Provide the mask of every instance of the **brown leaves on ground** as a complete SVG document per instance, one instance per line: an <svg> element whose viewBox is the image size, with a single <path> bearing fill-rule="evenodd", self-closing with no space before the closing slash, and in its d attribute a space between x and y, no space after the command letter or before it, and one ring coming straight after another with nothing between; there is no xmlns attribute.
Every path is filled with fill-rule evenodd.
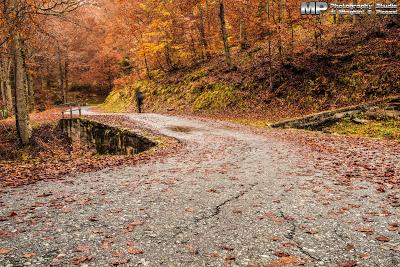
<svg viewBox="0 0 400 267"><path fill-rule="evenodd" d="M10 248L6 248L0 247L0 255L5 255L12 251L12 249Z"/></svg>
<svg viewBox="0 0 400 267"><path fill-rule="evenodd" d="M126 165L133 165L162 157L177 151L183 145L171 139L165 140L166 146L161 147L154 151L131 156L110 155L104 156L98 156L88 149L71 144L69 140L61 133L56 130L56 123L60 118L58 110L54 110L35 114L31 116L32 122L35 125L32 140L32 145L25 149L20 149L17 144L18 143L15 136L15 127L11 119L0 121L0 158L6 160L0 160L0 172L3 176L0 180L0 191L8 187L14 187L31 184L43 180L51 180L58 179L66 175L96 171L106 168L111 168ZM115 126L121 125L127 128L135 127L134 123L120 116L93 116L94 120ZM145 130L134 128L135 131L143 131Z"/></svg>
<svg viewBox="0 0 400 267"><path fill-rule="evenodd" d="M139 255L144 253L143 251L134 247L128 247L128 253L134 255Z"/></svg>
<svg viewBox="0 0 400 267"><path fill-rule="evenodd" d="M75 265L79 265L83 263L91 261L93 259L92 256L88 256L84 255L84 256L79 257L72 260L72 263Z"/></svg>
<svg viewBox="0 0 400 267"><path fill-rule="evenodd" d="M400 223L390 223L388 229L390 231L400 231Z"/></svg>
<svg viewBox="0 0 400 267"><path fill-rule="evenodd" d="M305 232L305 233L313 235L318 233L320 232L316 229L312 228L311 229L307 229Z"/></svg>
<svg viewBox="0 0 400 267"><path fill-rule="evenodd" d="M144 221L137 220L135 221L134 221L126 225L125 226L124 228L127 230L125 231L132 232L137 226L142 225L144 224Z"/></svg>
<svg viewBox="0 0 400 267"><path fill-rule="evenodd" d="M128 258L117 258L112 260L112 265L116 266L126 264L130 262L130 259Z"/></svg>
<svg viewBox="0 0 400 267"><path fill-rule="evenodd" d="M365 227L366 228L361 228L357 229L357 231L363 233L367 235L372 235L375 231L375 230L371 228Z"/></svg>
<svg viewBox="0 0 400 267"><path fill-rule="evenodd" d="M336 267L353 267L357 265L357 261L355 260L343 260L345 261L340 261L336 263Z"/></svg>
<svg viewBox="0 0 400 267"><path fill-rule="evenodd" d="M278 261L277 261L264 265L264 267L274 267L291 266L297 266L302 265L305 263L301 259L295 256L292 256L289 255L281 257Z"/></svg>
<svg viewBox="0 0 400 267"><path fill-rule="evenodd" d="M391 240L387 237L382 235L378 236L375 238L375 239L381 242L388 242Z"/></svg>
<svg viewBox="0 0 400 267"><path fill-rule="evenodd" d="M26 259L34 257L36 254L37 253L29 252L27 253L25 253L21 256L24 258L28 258Z"/></svg>

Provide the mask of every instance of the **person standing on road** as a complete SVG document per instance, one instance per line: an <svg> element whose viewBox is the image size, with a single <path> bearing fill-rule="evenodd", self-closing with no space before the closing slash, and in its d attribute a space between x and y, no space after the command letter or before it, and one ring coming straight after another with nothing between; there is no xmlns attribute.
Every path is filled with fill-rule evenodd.
<svg viewBox="0 0 400 267"><path fill-rule="evenodd" d="M144 98L144 94L139 90L136 90L135 97L136 95L136 102L138 110L138 113L142 113L142 107Z"/></svg>

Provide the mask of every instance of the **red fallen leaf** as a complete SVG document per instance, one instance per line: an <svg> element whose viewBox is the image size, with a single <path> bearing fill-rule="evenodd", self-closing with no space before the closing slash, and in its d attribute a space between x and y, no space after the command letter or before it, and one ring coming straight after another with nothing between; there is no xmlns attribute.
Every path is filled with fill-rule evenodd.
<svg viewBox="0 0 400 267"><path fill-rule="evenodd" d="M90 250L90 246L86 245L78 245L75 249L76 252L88 252Z"/></svg>
<svg viewBox="0 0 400 267"><path fill-rule="evenodd" d="M212 193L217 193L217 190L213 188L211 188L206 191Z"/></svg>
<svg viewBox="0 0 400 267"><path fill-rule="evenodd" d="M290 256L286 257L282 257L280 260L280 262L284 265L298 265L302 264L302 261L298 258L294 256Z"/></svg>
<svg viewBox="0 0 400 267"><path fill-rule="evenodd" d="M346 261L337 262L336 265L338 267L353 267L357 265L357 261L355 260L344 260Z"/></svg>
<svg viewBox="0 0 400 267"><path fill-rule="evenodd" d="M216 258L220 257L219 253L215 252L209 253L209 256L212 257Z"/></svg>
<svg viewBox="0 0 400 267"><path fill-rule="evenodd" d="M112 245L114 242L115 241L108 239L106 239L102 241L102 248L105 249L110 249Z"/></svg>
<svg viewBox="0 0 400 267"><path fill-rule="evenodd" d="M289 257L291 255L285 252L280 251L276 251L275 253L274 251L274 255L281 258L285 257Z"/></svg>
<svg viewBox="0 0 400 267"><path fill-rule="evenodd" d="M73 259L72 262L74 265L78 265L88 261L91 261L92 260L92 256L81 256L81 257Z"/></svg>
<svg viewBox="0 0 400 267"><path fill-rule="evenodd" d="M363 233L364 233L368 235L372 235L375 231L374 229L370 228L360 228L356 230Z"/></svg>
<svg viewBox="0 0 400 267"><path fill-rule="evenodd" d="M289 266L301 265L305 263L305 262L294 256L290 256L286 257L283 257L281 258L277 261L272 262L268 264L264 265L264 267L279 267L286 266L291 265Z"/></svg>
<svg viewBox="0 0 400 267"><path fill-rule="evenodd" d="M359 258L362 259L368 259L370 257L368 253L363 253L359 255Z"/></svg>
<svg viewBox="0 0 400 267"><path fill-rule="evenodd" d="M386 192L385 188L382 186L381 186L377 188L377 191L382 193Z"/></svg>
<svg viewBox="0 0 400 267"><path fill-rule="evenodd" d="M28 253L23 254L23 256L21 257L26 258L31 258L37 254L30 252Z"/></svg>
<svg viewBox="0 0 400 267"><path fill-rule="evenodd" d="M400 229L399 227L395 227L389 226L388 229L390 231L399 231Z"/></svg>
<svg viewBox="0 0 400 267"><path fill-rule="evenodd" d="M10 248L1 248L0 246L0 255L4 255L7 254L13 250Z"/></svg>
<svg viewBox="0 0 400 267"><path fill-rule="evenodd" d="M138 220L136 221L135 221L126 225L124 228L129 232L132 232L135 228L137 226L142 225L145 223L142 221Z"/></svg>
<svg viewBox="0 0 400 267"><path fill-rule="evenodd" d="M11 211L13 212L10 212L9 217L14 217L18 215L15 211Z"/></svg>
<svg viewBox="0 0 400 267"><path fill-rule="evenodd" d="M318 230L314 229L309 229L305 231L306 233L311 234L313 235L318 233Z"/></svg>
<svg viewBox="0 0 400 267"><path fill-rule="evenodd" d="M112 265L116 266L129 263L130 261L130 259L126 258L117 258L119 259L115 259L112 261Z"/></svg>
<svg viewBox="0 0 400 267"><path fill-rule="evenodd" d="M123 252L119 251L113 251L112 254L113 257L122 257L124 255Z"/></svg>
<svg viewBox="0 0 400 267"><path fill-rule="evenodd" d="M128 241L127 244L128 246L132 247L136 246L135 242Z"/></svg>
<svg viewBox="0 0 400 267"><path fill-rule="evenodd" d="M389 226L392 227L397 227L395 228L400 227L400 223L390 223Z"/></svg>
<svg viewBox="0 0 400 267"><path fill-rule="evenodd" d="M137 255L145 253L141 250L137 249L133 247L128 247L128 253L130 254Z"/></svg>
<svg viewBox="0 0 400 267"><path fill-rule="evenodd" d="M222 245L221 247L223 250L232 251L234 250L234 248L227 245Z"/></svg>
<svg viewBox="0 0 400 267"><path fill-rule="evenodd" d="M194 211L193 208L186 208L185 211L188 212L192 213Z"/></svg>
<svg viewBox="0 0 400 267"><path fill-rule="evenodd" d="M62 210L63 213L68 213L72 212L72 209L71 208L63 207Z"/></svg>
<svg viewBox="0 0 400 267"><path fill-rule="evenodd" d="M389 242L390 240L388 237L384 236L377 236L375 239L382 242Z"/></svg>
<svg viewBox="0 0 400 267"><path fill-rule="evenodd" d="M52 195L52 193L48 192L50 193L44 193L36 196L39 197L48 197Z"/></svg>
<svg viewBox="0 0 400 267"><path fill-rule="evenodd" d="M242 214L242 211L239 209L234 209L232 212L235 214Z"/></svg>
<svg viewBox="0 0 400 267"><path fill-rule="evenodd" d="M90 216L89 221L94 222L98 221L98 217L97 219L94 215L93 217L91 217Z"/></svg>
<svg viewBox="0 0 400 267"><path fill-rule="evenodd" d="M278 241L282 239L282 238L275 236L271 237L271 240L274 241Z"/></svg>
<svg viewBox="0 0 400 267"><path fill-rule="evenodd" d="M16 235L16 233L14 232L0 230L0 238L10 238Z"/></svg>
<svg viewBox="0 0 400 267"><path fill-rule="evenodd" d="M231 255L228 255L225 259L225 263L230 265L234 260L235 262L236 257Z"/></svg>
<svg viewBox="0 0 400 267"><path fill-rule="evenodd" d="M101 234L104 232L101 230L97 229L93 231L93 233L97 234Z"/></svg>
<svg viewBox="0 0 400 267"><path fill-rule="evenodd" d="M355 249L355 246L352 244L347 244L345 248L347 251L351 251Z"/></svg>

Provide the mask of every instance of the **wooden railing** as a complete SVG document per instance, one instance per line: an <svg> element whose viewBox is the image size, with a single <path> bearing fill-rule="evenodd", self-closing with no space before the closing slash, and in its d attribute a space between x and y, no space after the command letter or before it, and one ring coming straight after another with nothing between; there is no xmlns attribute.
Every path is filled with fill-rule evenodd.
<svg viewBox="0 0 400 267"><path fill-rule="evenodd" d="M61 115L63 120L65 118L65 114L68 114L69 116L69 118L73 118L74 114L74 111L78 111L78 114L77 114L80 118L82 115L82 111L81 107L84 106L82 103L76 102L70 102L72 103L68 103L61 105L64 106L68 106L69 108L63 111L62 111Z"/></svg>

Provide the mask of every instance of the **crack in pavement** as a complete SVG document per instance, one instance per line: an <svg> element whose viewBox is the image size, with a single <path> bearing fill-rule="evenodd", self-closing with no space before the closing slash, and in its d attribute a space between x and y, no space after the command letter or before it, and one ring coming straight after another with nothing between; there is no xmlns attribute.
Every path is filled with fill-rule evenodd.
<svg viewBox="0 0 400 267"><path fill-rule="evenodd" d="M259 184L260 183L254 183L249 185L247 189L242 191L230 198L226 200L214 207L213 211L211 214L203 216L199 218L195 218L193 222L187 225L182 229L178 232L173 235L174 238L181 234L182 234L188 230L190 226L195 225L196 225L202 221L204 221L210 219L219 215L222 207L231 202L237 200L241 197L250 192L253 188Z"/></svg>
<svg viewBox="0 0 400 267"><path fill-rule="evenodd" d="M316 261L320 261L320 258L314 256L304 249L299 242L294 239L296 234L297 228L294 218L289 218L291 217L286 216L282 210L279 210L279 212L282 218L291 225L291 228L289 233L284 235L286 238L294 242L299 251L307 256L312 259Z"/></svg>

